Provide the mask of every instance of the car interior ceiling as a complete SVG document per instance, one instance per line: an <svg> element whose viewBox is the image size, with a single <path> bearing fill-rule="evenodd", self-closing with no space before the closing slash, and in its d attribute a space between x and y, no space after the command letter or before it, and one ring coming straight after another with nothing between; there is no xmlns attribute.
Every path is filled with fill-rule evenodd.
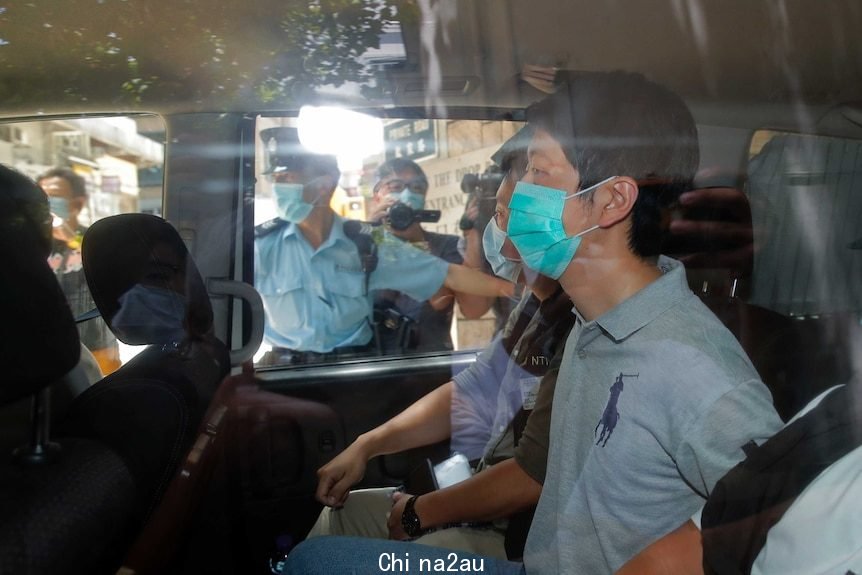
<svg viewBox="0 0 862 575"><path fill-rule="evenodd" d="M365 98L331 88L302 94L289 103L256 100L242 91L222 95L213 86L223 79L145 43L166 24L143 11L128 34L160 67L166 88L149 99L118 100L117 89L68 55L56 53L51 78L39 71L40 46L29 44L8 76L26 80L33 98L6 98L0 106L0 122L155 113L164 120L163 219L141 214L124 214L95 222L85 235L84 269L98 310L121 342L149 346L126 365L68 401L55 402L50 435L40 436L31 402L76 365L81 346L71 318L57 302L53 277L40 267L15 278L3 309L13 324L32 325L36 316L45 328L15 335L16 349L3 349L10 376L0 388L2 447L7 453L40 437L57 466L24 465L10 459L0 471L0 501L11 513L0 522L0 558L4 572L48 572L108 573L123 565L137 573L267 573L265 561L279 535L299 543L322 508L313 498L318 469L363 432L386 421L475 361L475 350L352 360L328 365L260 368L230 363L229 352L248 342L252 315L240 299L207 293L212 278L253 283L256 122L261 118L294 118L302 105L338 105L382 118L466 119L499 122L524 121L524 109L543 95L521 80L521 64L528 60L574 70L634 69L682 95L697 121L701 148L700 185L743 189L742 220L754 231L771 230L745 269L717 263L722 238L706 238L703 245L667 244L672 256L701 255L690 268L690 286L737 337L772 393L778 413L786 421L819 392L851 377L859 360L836 341L861 341L858 251L838 244L838 233L818 244L792 227L780 228L772 218L780 211L790 223L804 219L815 229L859 230L861 165L839 159L858 155L862 133L862 52L854 46L862 11L852 2L783 4L783 10L747 0L712 3L656 0L585 7L582 2L483 2L457 12L463 22L441 21L452 37L438 43L432 63L420 45L420 23L404 23L406 62L382 76L383 88ZM188 347L180 349L151 332L136 332L113 324L121 299L137 285L155 287L183 299L184 329L196 331ZM446 442L373 460L360 486L398 486L417 464L449 454ZM265 22L275 1L260 2L254 11L237 3L199 17L216 23L236 19L245 22L226 43L241 42L252 30L272 30ZM18 248L33 241L0 234L4 248L24 265L40 258ZM821 189L801 176L834 182L836 200L820 206L806 191ZM86 100L59 100L47 91L49 80L74 86ZM763 150L751 151L757 131L775 132ZM30 540L41 540L40 547L22 555ZM824 295L824 284L845 287ZM250 48L247 63L262 63ZM607 42L611 30L621 41ZM57 528L42 532L46 520Z"/></svg>

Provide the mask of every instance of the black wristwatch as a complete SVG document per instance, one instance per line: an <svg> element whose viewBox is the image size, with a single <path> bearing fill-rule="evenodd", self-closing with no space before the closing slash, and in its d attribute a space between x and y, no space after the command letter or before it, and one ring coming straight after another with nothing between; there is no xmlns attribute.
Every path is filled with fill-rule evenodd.
<svg viewBox="0 0 862 575"><path fill-rule="evenodd" d="M419 496L414 495L409 498L404 508L401 518L401 524L404 531L409 537L413 538L418 537L426 531L421 528L420 520L414 509L415 503Z"/></svg>

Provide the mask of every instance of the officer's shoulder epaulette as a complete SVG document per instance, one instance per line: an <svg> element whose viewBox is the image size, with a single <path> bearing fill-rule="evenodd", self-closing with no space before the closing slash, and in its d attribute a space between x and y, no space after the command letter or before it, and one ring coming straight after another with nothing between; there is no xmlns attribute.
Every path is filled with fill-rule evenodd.
<svg viewBox="0 0 862 575"><path fill-rule="evenodd" d="M271 233L284 227L288 222L279 218L273 218L254 227L254 237L259 238L263 237Z"/></svg>

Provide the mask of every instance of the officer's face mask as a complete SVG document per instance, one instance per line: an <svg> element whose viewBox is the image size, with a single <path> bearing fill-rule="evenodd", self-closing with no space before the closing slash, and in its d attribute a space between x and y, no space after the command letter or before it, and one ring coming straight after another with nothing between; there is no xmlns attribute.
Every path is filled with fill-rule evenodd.
<svg viewBox="0 0 862 575"><path fill-rule="evenodd" d="M69 219L70 207L70 203L67 198L52 196L48 196L49 208L54 215L64 220Z"/></svg>
<svg viewBox="0 0 862 575"><path fill-rule="evenodd" d="M414 192L408 187L399 194L395 195L399 202L407 205L415 210L420 210L424 209L425 195Z"/></svg>
<svg viewBox="0 0 862 575"><path fill-rule="evenodd" d="M492 268L494 274L501 278L509 281L515 283L519 277L522 267L520 262L513 261L503 256L501 252L507 236L505 232L500 229L493 217L488 223L483 234L483 245L485 256Z"/></svg>
<svg viewBox="0 0 862 575"><path fill-rule="evenodd" d="M120 307L111 320L111 328L122 341L129 344L139 345L146 344L165 344L183 341L186 334L184 324L187 308L185 297L173 290L141 284L136 284L119 298Z"/></svg>
<svg viewBox="0 0 862 575"><path fill-rule="evenodd" d="M313 209L314 205L305 201L303 195L304 185L300 183L275 183L273 186L273 191L276 201L276 212L281 219L294 223L299 223L306 219Z"/></svg>
<svg viewBox="0 0 862 575"><path fill-rule="evenodd" d="M573 236L567 236L562 219L565 201L593 190L616 177L614 176L568 196L561 190L524 182L518 182L509 205L510 211L508 234L519 253L525 266L557 281L574 257L583 235L598 228L598 224Z"/></svg>

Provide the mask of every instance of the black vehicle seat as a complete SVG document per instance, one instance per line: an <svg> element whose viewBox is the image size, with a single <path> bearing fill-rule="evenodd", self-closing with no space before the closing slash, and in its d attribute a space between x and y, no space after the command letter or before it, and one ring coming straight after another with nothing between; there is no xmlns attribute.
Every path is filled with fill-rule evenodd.
<svg viewBox="0 0 862 575"><path fill-rule="evenodd" d="M81 343L80 348L80 361L68 372L57 379L49 386L50 392L50 414L51 420L54 424L65 415L74 398L84 392L89 386L103 378L96 359L86 347ZM20 398L17 402L0 406L0 452L7 452L26 443L29 439L32 404L32 397Z"/></svg>
<svg viewBox="0 0 862 575"><path fill-rule="evenodd" d="M692 221L717 223L721 225L704 225L700 233L682 237L667 234L663 251L685 262L689 283L693 290L737 338L771 393L775 407L782 419L786 420L796 412L798 400L794 387L797 383L795 350L799 349L798 332L794 327L792 318L765 308L747 303L745 299L753 267L753 237L751 207L738 179L732 176L705 172L696 177L695 186L698 190L710 189L723 191L722 201L688 210L680 209L680 216ZM727 235L728 229L736 232Z"/></svg>
<svg viewBox="0 0 862 575"><path fill-rule="evenodd" d="M749 162L747 192L751 201L754 225L764 231L756 236L751 296L752 303L793 318L796 346L786 354L793 363L792 378L793 404L799 409L821 391L847 379L852 372L851 358L844 343L860 340L862 309L862 244L859 240L862 211L862 168L858 160L862 145L859 140L806 134L780 134L771 138Z"/></svg>
<svg viewBox="0 0 862 575"><path fill-rule="evenodd" d="M219 384L229 370L228 348L212 335L212 309L202 279L183 242L174 228L161 218L142 214L124 214L99 220L88 229L83 242L83 265L92 296L103 318L121 342L149 346L121 368L87 390L74 401L65 420L57 426L61 436L96 439L108 445L118 453L132 473L137 489L135 520L139 528L156 506L183 457L189 449L199 424ZM166 301L175 303L172 318L163 305ZM148 300L151 294L168 299Z"/></svg>
<svg viewBox="0 0 862 575"><path fill-rule="evenodd" d="M129 513L135 494L131 473L116 453L98 441L74 438L51 442L43 437L15 453L5 448L0 455L0 574L98 573L111 562L118 536L129 523ZM45 195L32 181L4 167L0 167L0 247L6 260L0 268L0 331L0 361L5 372L0 387L0 406L10 405L28 396L39 396L39 404L44 410L50 393L45 391L75 367L79 360L80 344L72 315L61 289L47 263L50 246L50 219Z"/></svg>
<svg viewBox="0 0 862 575"><path fill-rule="evenodd" d="M757 235L751 302L793 317L811 317L862 311L862 247L859 243L862 212L862 166L858 160L862 151L862 143L858 140L798 134L783 134L771 138L750 161L747 192L751 200L754 225L768 232Z"/></svg>
<svg viewBox="0 0 862 575"><path fill-rule="evenodd" d="M810 228L801 219L807 206L816 205L818 211L833 209L824 193L818 193L816 202L799 194L819 192L824 181L837 179L822 173L832 164L823 158L841 147L827 138L818 138L816 144L800 142L800 136L775 137L749 164L749 181L745 187L739 179L710 175L696 179L700 188L719 187L734 191L726 205L702 207L684 217L711 222L721 222L721 227L705 227L702 236L686 243L669 234L665 253L672 253L685 261L690 285L739 340L770 392L779 415L786 421L823 390L849 378L853 368L842 342L862 333L857 314L861 303L858 289L862 282L853 277L862 267L852 265L852 242L836 239L833 233L826 234L837 245L830 252L844 250L828 264L813 264L808 244L800 239L801 228ZM832 281L844 301L833 300L827 296ZM730 229L740 231L748 227L751 233L739 233L730 238L720 232ZM857 233L857 226L842 226L846 239ZM850 201L846 193L837 195L841 201ZM858 211L851 210L844 217L854 217ZM814 272L818 269L828 276L823 278Z"/></svg>

